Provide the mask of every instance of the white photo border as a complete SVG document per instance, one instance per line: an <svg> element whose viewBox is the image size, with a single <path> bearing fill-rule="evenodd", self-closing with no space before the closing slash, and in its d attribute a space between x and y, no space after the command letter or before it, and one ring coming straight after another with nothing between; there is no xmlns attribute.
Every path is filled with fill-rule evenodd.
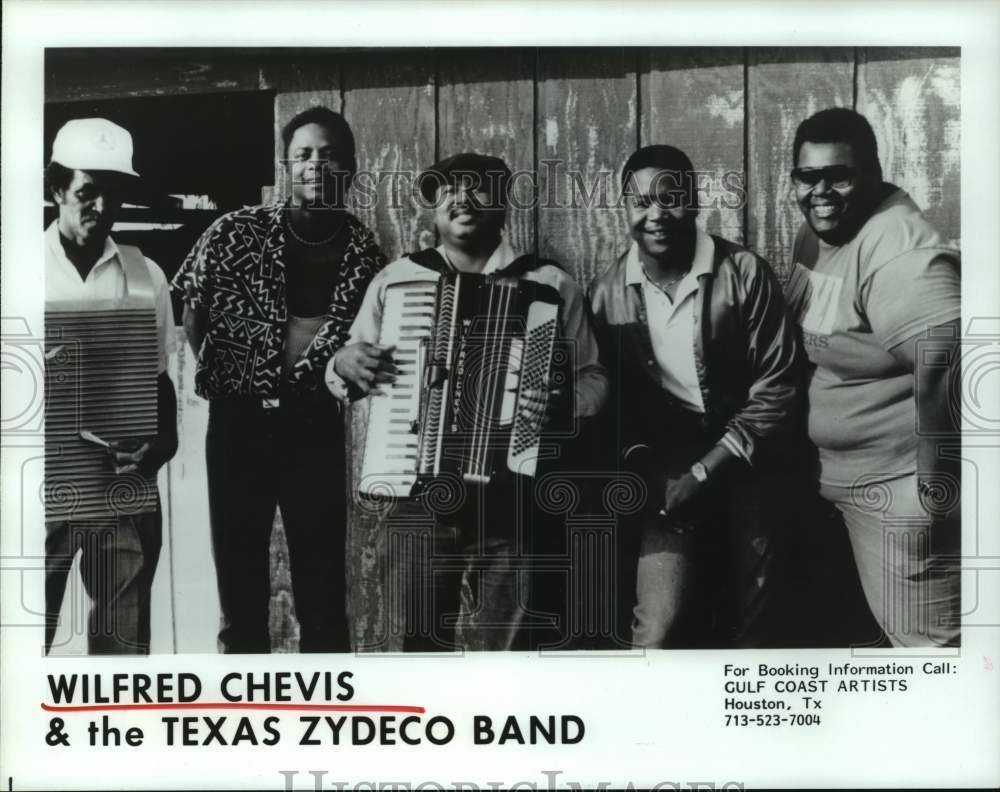
<svg viewBox="0 0 1000 792"><path fill-rule="evenodd" d="M457 663L432 657L327 656L228 657L183 655L134 658L40 658L41 628L16 627L21 582L43 557L40 503L20 496L38 486L30 450L6 435L3 443L0 665L0 786L16 789L81 788L303 788L375 788L378 784L434 782L440 786L534 783L539 790L577 784L689 789L700 783L782 787L859 786L998 786L996 747L1000 742L1000 627L965 631L958 675L930 680L913 696L868 695L839 700L826 715L834 725L814 730L725 729L721 709L723 664L845 662L850 654L833 650L651 653L644 657L592 654L547 659L522 655L467 656ZM702 45L771 46L961 46L963 323L976 319L988 343L1000 343L1000 189L1000 2L710 2L645 3L549 2L150 2L9 0L3 4L2 185L2 312L5 337L16 337L20 327L41 327L43 289L37 194L43 163L43 68L45 47L383 46ZM47 745L51 717L38 706L48 696L45 673L196 672L208 681L230 672L280 671L352 670L360 700L421 704L451 717L465 732L449 746L272 747L165 747L155 738L139 748ZM986 609L986 621L1000 626L1000 538L996 529L1000 490L987 490L964 500L963 548L976 548L970 573L963 575L963 602ZM578 714L587 724L587 737L577 746L473 746L466 726L475 714ZM982 481L997 480L1000 437L967 437L964 448L976 451ZM4 399L18 404L28 383L3 370ZM987 406L1000 404L996 373L981 392ZM158 731L155 712L133 718L152 735Z"/></svg>

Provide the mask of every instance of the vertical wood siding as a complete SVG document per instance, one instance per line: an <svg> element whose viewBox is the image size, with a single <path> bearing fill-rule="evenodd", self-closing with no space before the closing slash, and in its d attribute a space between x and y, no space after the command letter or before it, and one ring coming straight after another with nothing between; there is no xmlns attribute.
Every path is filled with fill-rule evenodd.
<svg viewBox="0 0 1000 792"><path fill-rule="evenodd" d="M840 48L826 48L813 50L785 49L762 49L749 51L747 62L747 115L748 137L746 168L748 185L747 245L773 264L779 273L791 263L786 260L801 220L800 210L792 199L790 177L792 144L798 123L815 112L831 106L853 106L853 50Z"/></svg>
<svg viewBox="0 0 1000 792"><path fill-rule="evenodd" d="M671 143L685 150L706 176L704 197L710 202L699 220L708 230L747 244L768 259L780 275L790 266L789 249L801 216L790 198L791 144L797 124L811 113L832 105L855 106L874 124L887 179L905 188L955 245L960 241L959 50L935 48L860 48L761 49L612 48L581 50L571 49L429 50L291 55L260 70L260 87L275 90L276 158L280 158L278 131L291 116L312 103L342 109L357 135L359 168L378 174L413 174L443 156L470 149L503 156L515 171L536 169L543 208L513 210L509 230L517 247L557 259L584 285L628 245L617 173L638 144ZM182 448L169 468L166 490L170 503L167 538L173 564L161 564L160 574L171 576L174 646L177 651L213 651L217 609L209 540L203 445L207 408L193 393L191 355L180 353L173 368L180 392ZM358 642L387 649L382 579L383 530L379 519L353 505L347 548L352 612ZM408 176L389 176L357 187L358 214L375 232L389 259L436 242L431 217L410 203ZM297 643L282 535L277 531L273 548L274 591L272 617L275 649L295 650ZM352 410L351 433L356 448L365 434L365 404ZM524 177L514 186L523 205L531 196L532 184ZM726 184L746 191L746 205L733 205ZM575 192L582 209L565 208ZM361 457L352 455L355 478Z"/></svg>
<svg viewBox="0 0 1000 792"><path fill-rule="evenodd" d="M746 118L746 52L740 48L668 48L646 52L641 72L640 111L641 145L668 143L686 152L697 169L705 172L699 220L706 230L741 243L745 242L744 201L738 199L745 188L744 170Z"/></svg>
<svg viewBox="0 0 1000 792"><path fill-rule="evenodd" d="M957 50L930 55L926 49L869 48L858 50L856 108L868 117L875 131L885 178L907 190L933 223L957 246L960 240L960 70Z"/></svg>

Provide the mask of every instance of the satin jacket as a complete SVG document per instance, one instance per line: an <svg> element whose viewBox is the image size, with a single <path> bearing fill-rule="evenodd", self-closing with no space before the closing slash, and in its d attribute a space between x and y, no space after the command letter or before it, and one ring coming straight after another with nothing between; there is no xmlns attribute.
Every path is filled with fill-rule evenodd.
<svg viewBox="0 0 1000 792"><path fill-rule="evenodd" d="M782 440L795 434L800 416L801 361L792 323L787 315L781 289L770 267L759 255L714 235L709 237L714 248L710 270L700 275L694 306L693 352L705 412L701 417L705 430L718 435L718 441L752 465L764 457L780 456ZM614 433L621 450L637 443L658 443L657 412L676 402L662 386L652 345L642 285L626 281L627 252L592 282L587 296L602 360L611 384L610 412L617 424Z"/></svg>

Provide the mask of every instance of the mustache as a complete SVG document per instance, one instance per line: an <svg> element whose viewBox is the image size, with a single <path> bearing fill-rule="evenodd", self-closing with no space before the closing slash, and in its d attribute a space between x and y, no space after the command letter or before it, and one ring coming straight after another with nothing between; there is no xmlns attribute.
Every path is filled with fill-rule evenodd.
<svg viewBox="0 0 1000 792"><path fill-rule="evenodd" d="M452 203L449 209L449 217L454 217L463 214L479 215L487 208L474 198L469 198Z"/></svg>
<svg viewBox="0 0 1000 792"><path fill-rule="evenodd" d="M693 220L681 219L683 220L672 219L660 221L653 226L644 222L640 224L639 228L644 231L651 232L684 233L689 233L693 232L696 226Z"/></svg>

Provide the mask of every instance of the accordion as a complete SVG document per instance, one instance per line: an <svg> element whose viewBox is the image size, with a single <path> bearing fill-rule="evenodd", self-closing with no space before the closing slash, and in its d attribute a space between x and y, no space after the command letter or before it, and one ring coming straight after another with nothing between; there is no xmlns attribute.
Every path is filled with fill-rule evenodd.
<svg viewBox="0 0 1000 792"><path fill-rule="evenodd" d="M122 516L156 511L158 504L155 475L115 474L110 464L105 443L153 437L157 432L157 383L159 352L156 318L150 280L142 255L122 244L128 294L120 299L47 302L45 309L45 472L44 495L46 521L91 519L112 521Z"/></svg>
<svg viewBox="0 0 1000 792"><path fill-rule="evenodd" d="M360 493L368 496L415 497L433 480L449 476L475 486L486 486L499 477L514 475L535 476L540 452L540 432L556 351L561 301L557 289L531 281L451 272L434 281L417 280L391 284L386 290L379 344L395 346L394 359L399 373L395 382L382 386L385 395L372 397L359 486Z"/></svg>

